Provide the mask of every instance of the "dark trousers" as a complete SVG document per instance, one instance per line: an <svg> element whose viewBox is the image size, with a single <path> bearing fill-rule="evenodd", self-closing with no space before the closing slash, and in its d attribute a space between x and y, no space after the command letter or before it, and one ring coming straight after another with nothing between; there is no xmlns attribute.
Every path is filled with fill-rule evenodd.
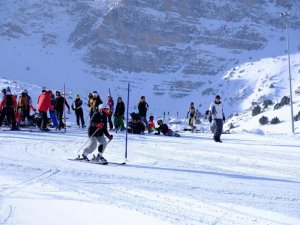
<svg viewBox="0 0 300 225"><path fill-rule="evenodd" d="M40 129L46 129L47 128L48 122L47 112L39 111L41 119L41 124Z"/></svg>
<svg viewBox="0 0 300 225"><path fill-rule="evenodd" d="M82 128L85 124L84 119L83 112L82 108L78 108L80 109L76 109L75 112L77 125L80 126L80 120L81 122Z"/></svg>
<svg viewBox="0 0 300 225"><path fill-rule="evenodd" d="M63 118L63 110L56 110L56 114L59 126L58 124L58 128L60 129L61 128L64 128L64 124L62 120Z"/></svg>
<svg viewBox="0 0 300 225"><path fill-rule="evenodd" d="M221 119L215 119L216 129L214 134L214 138L218 140L220 140L221 134L222 134L223 126L223 120Z"/></svg>
<svg viewBox="0 0 300 225"><path fill-rule="evenodd" d="M7 118L7 121L11 121L11 124L12 128L16 128L16 123L15 112L13 107L7 107L3 108L3 109L1 113L0 120L0 126L2 126L2 123L6 115Z"/></svg>
<svg viewBox="0 0 300 225"><path fill-rule="evenodd" d="M110 129L113 129L112 114L111 114L109 115L108 116L108 120Z"/></svg>

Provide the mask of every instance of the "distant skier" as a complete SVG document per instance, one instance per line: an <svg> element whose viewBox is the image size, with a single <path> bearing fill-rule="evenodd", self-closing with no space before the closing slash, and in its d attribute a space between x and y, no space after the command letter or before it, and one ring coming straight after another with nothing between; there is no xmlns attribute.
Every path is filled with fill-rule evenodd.
<svg viewBox="0 0 300 225"><path fill-rule="evenodd" d="M112 96L110 95L108 95L107 100L107 104L110 108L110 110L111 114L109 116L108 114L109 129L112 130L113 128L112 116L112 112L114 112L114 101Z"/></svg>
<svg viewBox="0 0 300 225"><path fill-rule="evenodd" d="M77 93L75 101L73 102L71 107L75 112L76 118L76 122L79 129L80 127L80 121L81 123L81 127L84 128L85 126L83 111L82 106L83 103L81 99L80 100L80 95L78 94Z"/></svg>
<svg viewBox="0 0 300 225"><path fill-rule="evenodd" d="M149 126L147 119L147 111L149 107L148 103L146 101L145 96L141 96L140 100L138 104L138 107L140 120L144 122L148 130L148 133L151 133L152 132Z"/></svg>
<svg viewBox="0 0 300 225"><path fill-rule="evenodd" d="M54 106L59 125L58 126L59 131L60 129L65 127L65 123L64 125L63 120L64 107L67 106L68 110L68 114L70 114L70 107L66 99L62 96L60 91L56 91L56 96L54 104Z"/></svg>
<svg viewBox="0 0 300 225"><path fill-rule="evenodd" d="M104 162L104 163L108 161L103 157L103 154L106 148L108 142L104 136L105 135L109 140L110 142L113 138L113 136L109 134L108 130L107 129L107 116L109 115L110 111L109 106L102 104L98 107L100 109L92 116L88 130L89 142L88 146L83 150L83 154L76 159L83 160L89 160L88 155L92 153L97 147L97 141L100 145L98 147L98 155L92 160L99 161Z"/></svg>
<svg viewBox="0 0 300 225"><path fill-rule="evenodd" d="M49 110L53 110L53 108L51 104L51 91L42 90L42 92L38 98L38 108L37 106L41 119L42 119L41 123L40 128L42 131L49 131L49 129L47 127L48 123L48 119L47 112Z"/></svg>
<svg viewBox="0 0 300 225"><path fill-rule="evenodd" d="M156 135L160 135L160 133L162 133L166 136L172 136L179 137L181 136L177 133L171 130L168 126L168 125L163 122L163 120L159 119L157 122L157 124L160 126L156 128L157 132L157 133L154 134Z"/></svg>
<svg viewBox="0 0 300 225"><path fill-rule="evenodd" d="M215 142L222 142L220 138L222 133L223 127L223 122L225 122L225 116L223 110L223 106L221 100L221 98L218 94L215 98L214 102L212 102L209 109L209 113L208 117L210 122L212 122L213 119L215 121L216 127L213 138L214 138Z"/></svg>
<svg viewBox="0 0 300 225"><path fill-rule="evenodd" d="M123 130L125 129L124 122L125 105L123 101L122 102L122 97L118 97L117 102L117 104L115 108L114 117L114 125L116 129L117 129L121 128L119 129Z"/></svg>
<svg viewBox="0 0 300 225"><path fill-rule="evenodd" d="M15 114L17 110L17 103L16 99L14 95L13 96L9 87L6 90L2 100L0 104L0 109L1 113L0 120L0 126L1 128L5 115L8 121L11 121L11 130L19 130L19 129L16 124L16 119Z"/></svg>

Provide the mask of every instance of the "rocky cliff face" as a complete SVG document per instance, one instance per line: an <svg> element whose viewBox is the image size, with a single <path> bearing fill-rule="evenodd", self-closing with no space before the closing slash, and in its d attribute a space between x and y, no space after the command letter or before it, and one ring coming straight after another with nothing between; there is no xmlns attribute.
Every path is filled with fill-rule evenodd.
<svg viewBox="0 0 300 225"><path fill-rule="evenodd" d="M300 7L297 1L280 0L274 1L270 0L252 1L254 0L242 1L236 0L230 1L222 0L218 1L206 0L167 1L159 0L122 0L110 12L103 16L103 20L97 25L99 14L86 15L69 38L75 48L84 48L88 50L84 60L88 63L98 68L116 71L120 70L132 72L167 73L174 73L179 72L185 75L208 75L212 76L228 68L228 64L233 64L240 55L246 52L251 55L251 51L264 49L277 31L282 32L283 25L280 20L279 12L286 9ZM299 18L293 17L293 27L299 29L300 25Z"/></svg>
<svg viewBox="0 0 300 225"><path fill-rule="evenodd" d="M258 61L264 58L277 57L285 54L285 36L284 32L285 24L279 13L286 11L291 11L290 21L291 31L299 34L300 28L300 2L296 0L184 0L59 0L55 1L47 0L13 0L0 2L0 40L3 45L11 45L10 50L12 55L21 58L22 51L35 50L37 57L30 62L24 53L22 60L28 61L29 66L25 65L27 76L37 76L39 71L34 71L34 67L42 64L39 60L52 61L58 71L50 71L52 76L63 69L69 73L80 73L84 76L91 75L101 79L101 85L105 86L105 82L110 82L110 86L117 94L124 95L124 83L130 81L133 89L150 92L155 98L159 97L166 102L171 100L185 102L193 99L228 92L228 88L223 85L222 78L225 73L234 67L244 63ZM70 55L66 55L64 59L58 58L62 54L70 54L76 57L75 61L66 62ZM75 64L81 65L81 72L72 70ZM9 68L4 72L13 74L19 72ZM300 49L299 42L292 48L292 52ZM20 46L26 48L26 50L20 50ZM48 71L43 71L47 77ZM11 59L4 57L4 61Z"/></svg>

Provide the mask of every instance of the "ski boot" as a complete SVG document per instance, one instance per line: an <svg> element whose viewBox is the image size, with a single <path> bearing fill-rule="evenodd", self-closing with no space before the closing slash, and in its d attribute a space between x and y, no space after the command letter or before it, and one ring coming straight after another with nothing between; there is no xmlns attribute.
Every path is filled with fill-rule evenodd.
<svg viewBox="0 0 300 225"><path fill-rule="evenodd" d="M81 160L90 161L87 157L87 155L86 157L83 153L81 156L79 154L78 157L77 156L76 160Z"/></svg>

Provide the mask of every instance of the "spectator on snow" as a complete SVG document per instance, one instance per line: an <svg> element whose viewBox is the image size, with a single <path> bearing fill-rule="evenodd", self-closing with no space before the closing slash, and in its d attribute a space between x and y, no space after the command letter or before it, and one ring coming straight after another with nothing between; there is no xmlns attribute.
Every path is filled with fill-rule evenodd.
<svg viewBox="0 0 300 225"><path fill-rule="evenodd" d="M73 102L71 108L75 111L76 119L77 126L80 127L80 122L81 120L81 125L83 129L85 126L83 111L82 106L83 103L81 99L80 100L80 95L78 94L77 93L75 101Z"/></svg>
<svg viewBox="0 0 300 225"><path fill-rule="evenodd" d="M147 111L149 107L148 103L146 101L145 96L141 96L140 100L138 104L138 107L140 120L144 122L148 130L148 133L151 133L152 132L149 126L147 119Z"/></svg>
<svg viewBox="0 0 300 225"><path fill-rule="evenodd" d="M25 88L24 92L23 90L20 97L19 95L18 107L18 111L20 116L21 122L23 125L27 126L28 121L30 117L30 111L31 109L35 111L36 111L33 106L32 103L31 97L28 94L28 92Z"/></svg>
<svg viewBox="0 0 300 225"><path fill-rule="evenodd" d="M98 112L98 109L101 104L103 104L103 102L100 97L100 96L97 91L94 91L93 94L93 104L92 109L93 107L93 113Z"/></svg>
<svg viewBox="0 0 300 225"><path fill-rule="evenodd" d="M43 131L49 131L49 129L47 127L48 123L48 119L47 112L49 110L53 110L53 108L51 104L51 93L50 91L42 90L42 92L38 98L38 109L40 116L42 120L41 122L40 129Z"/></svg>
<svg viewBox="0 0 300 225"><path fill-rule="evenodd" d="M223 127L223 122L225 122L225 116L223 110L223 106L221 100L221 98L218 94L215 98L214 102L211 103L209 110L209 114L208 116L209 122L213 122L211 121L214 120L216 127L213 138L214 138L215 142L222 142L220 138L222 133Z"/></svg>
<svg viewBox="0 0 300 225"><path fill-rule="evenodd" d="M114 101L111 95L108 95L107 102L107 104L110 108L110 112L115 112L114 111ZM111 130L113 129L112 114L113 113L110 113L108 116L109 129Z"/></svg>
<svg viewBox="0 0 300 225"><path fill-rule="evenodd" d="M121 128L121 130L125 130L124 121L125 105L123 101L122 102L122 97L118 97L114 115L114 123L115 129L117 129Z"/></svg>
<svg viewBox="0 0 300 225"><path fill-rule="evenodd" d="M17 104L16 97L13 95L12 94L10 88L8 87L3 93L4 95L2 100L0 104L0 109L1 113L0 120L0 126L2 126L2 123L6 115L7 121L11 121L11 130L19 130L17 127L16 123L16 119L15 114L17 111Z"/></svg>
<svg viewBox="0 0 300 225"><path fill-rule="evenodd" d="M152 132L155 131L156 131L154 120L154 116L150 116L149 119L148 123L150 128Z"/></svg>
<svg viewBox="0 0 300 225"><path fill-rule="evenodd" d="M138 113L133 112L130 114L131 118L131 119L128 124L128 131L129 133L138 134L144 134L145 128L145 124L140 119L140 117Z"/></svg>
<svg viewBox="0 0 300 225"><path fill-rule="evenodd" d="M191 102L189 108L188 112L187 113L187 117L185 118L189 118L189 119L188 123L191 128L192 131L195 130L196 126L195 125L197 116L197 112L194 105L194 102Z"/></svg>
<svg viewBox="0 0 300 225"><path fill-rule="evenodd" d="M54 109L55 107L56 114L58 121L58 127L59 131L60 129L65 127L65 124L63 122L63 115L65 106L67 106L68 110L68 114L70 114L70 107L66 99L62 96L60 91L56 91L56 96L54 104Z"/></svg>
<svg viewBox="0 0 300 225"><path fill-rule="evenodd" d="M162 133L166 136L171 136L180 137L180 135L179 134L175 132L168 128L170 127L166 126L168 125L164 123L163 122L160 118L157 122L157 123L159 126L157 129L156 127L157 133L154 134L156 135L160 135L160 133Z"/></svg>
<svg viewBox="0 0 300 225"><path fill-rule="evenodd" d="M88 98L89 100L88 101L89 113L90 119L92 116L94 111L93 108L93 94L91 93L88 94Z"/></svg>

